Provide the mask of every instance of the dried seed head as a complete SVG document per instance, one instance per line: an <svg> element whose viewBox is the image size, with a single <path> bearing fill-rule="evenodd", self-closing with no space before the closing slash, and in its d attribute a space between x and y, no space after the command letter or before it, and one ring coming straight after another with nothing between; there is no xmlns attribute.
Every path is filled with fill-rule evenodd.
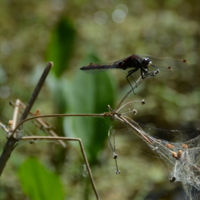
<svg viewBox="0 0 200 200"><path fill-rule="evenodd" d="M118 170L117 169L116 174L120 174L121 172L122 171Z"/></svg>
<svg viewBox="0 0 200 200"><path fill-rule="evenodd" d="M145 104L146 103L144 99L140 102L143 104Z"/></svg>
<svg viewBox="0 0 200 200"><path fill-rule="evenodd" d="M174 177L173 176L170 180L170 182L175 182L176 178Z"/></svg>
<svg viewBox="0 0 200 200"><path fill-rule="evenodd" d="M182 152L182 150L178 150L177 156L179 157L177 158L181 158Z"/></svg>
<svg viewBox="0 0 200 200"><path fill-rule="evenodd" d="M168 143L167 142L165 146L168 148L173 149L174 147L174 146Z"/></svg>
<svg viewBox="0 0 200 200"><path fill-rule="evenodd" d="M177 159L178 159L178 156L176 152L172 152L172 156Z"/></svg>
<svg viewBox="0 0 200 200"><path fill-rule="evenodd" d="M188 145L186 144L182 144L182 148L188 149L186 148L188 148Z"/></svg>
<svg viewBox="0 0 200 200"><path fill-rule="evenodd" d="M132 110L132 111L135 116L137 114L137 110L135 109Z"/></svg>
<svg viewBox="0 0 200 200"><path fill-rule="evenodd" d="M118 158L116 157L118 157L116 153L113 153L113 158L116 159Z"/></svg>

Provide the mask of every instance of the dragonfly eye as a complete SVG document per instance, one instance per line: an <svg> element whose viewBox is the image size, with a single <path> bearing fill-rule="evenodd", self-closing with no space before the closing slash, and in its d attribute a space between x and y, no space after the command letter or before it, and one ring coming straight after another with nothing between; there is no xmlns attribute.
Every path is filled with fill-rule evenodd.
<svg viewBox="0 0 200 200"><path fill-rule="evenodd" d="M152 63L151 62L150 58L146 57L142 60L142 65L144 68L148 68L148 65Z"/></svg>
<svg viewBox="0 0 200 200"><path fill-rule="evenodd" d="M146 57L145 57L142 62L145 64L149 64L151 62L150 58Z"/></svg>

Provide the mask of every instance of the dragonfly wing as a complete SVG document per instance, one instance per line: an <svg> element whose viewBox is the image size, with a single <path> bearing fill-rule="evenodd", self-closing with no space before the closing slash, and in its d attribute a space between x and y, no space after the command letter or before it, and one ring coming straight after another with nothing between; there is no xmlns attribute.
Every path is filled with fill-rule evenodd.
<svg viewBox="0 0 200 200"><path fill-rule="evenodd" d="M148 55L142 55L142 57L146 57L150 58L151 62L152 60L152 65L157 67L160 71L164 71L168 72L173 71L185 70L189 68L190 65L189 64L186 60L176 59L167 58L165 59Z"/></svg>

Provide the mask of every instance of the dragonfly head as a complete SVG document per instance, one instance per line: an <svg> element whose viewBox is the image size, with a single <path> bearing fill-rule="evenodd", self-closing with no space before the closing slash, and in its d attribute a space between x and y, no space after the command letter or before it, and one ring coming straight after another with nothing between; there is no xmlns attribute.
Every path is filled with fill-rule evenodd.
<svg viewBox="0 0 200 200"><path fill-rule="evenodd" d="M149 57L145 57L142 61L141 63L143 68L146 69L148 69L149 65L153 64L152 63L152 62Z"/></svg>

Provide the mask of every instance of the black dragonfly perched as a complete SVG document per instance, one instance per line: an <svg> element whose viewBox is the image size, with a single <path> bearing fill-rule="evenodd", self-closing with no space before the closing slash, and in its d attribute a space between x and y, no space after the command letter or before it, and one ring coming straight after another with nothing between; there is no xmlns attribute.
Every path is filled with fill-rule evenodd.
<svg viewBox="0 0 200 200"><path fill-rule="evenodd" d="M97 72L110 69L117 69L126 70L127 72L126 78L129 84L131 85L129 80L127 79L130 77L138 71L140 71L139 77L140 75L142 79L150 78L155 76L159 73L164 74L168 73L169 74L164 76L167 76L173 73L174 71L183 70L187 69L189 67L189 63L185 60L178 59L174 59L168 58L170 59L161 58L148 55L140 55L132 54L132 55L117 61L106 63L90 63L89 65L81 67L80 69L87 72Z"/></svg>

